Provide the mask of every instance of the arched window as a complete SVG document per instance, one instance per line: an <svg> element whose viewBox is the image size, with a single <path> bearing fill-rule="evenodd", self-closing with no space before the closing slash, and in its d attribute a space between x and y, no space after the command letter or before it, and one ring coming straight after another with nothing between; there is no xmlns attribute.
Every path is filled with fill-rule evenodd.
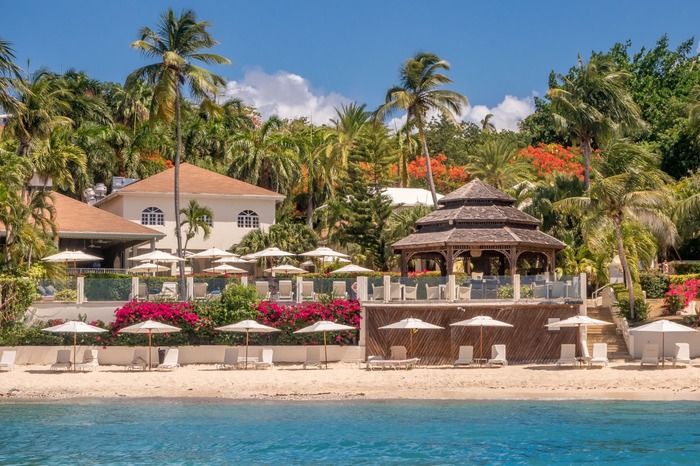
<svg viewBox="0 0 700 466"><path fill-rule="evenodd" d="M148 207L142 211L142 225L164 225L164 214L162 210L156 207Z"/></svg>
<svg viewBox="0 0 700 466"><path fill-rule="evenodd" d="M239 213L238 218L238 228L259 228L259 217L257 213L250 210L246 210Z"/></svg>

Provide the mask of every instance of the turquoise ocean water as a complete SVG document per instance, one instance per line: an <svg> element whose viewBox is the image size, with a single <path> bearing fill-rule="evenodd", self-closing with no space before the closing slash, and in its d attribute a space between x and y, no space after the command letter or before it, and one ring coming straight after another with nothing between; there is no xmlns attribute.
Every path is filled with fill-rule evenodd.
<svg viewBox="0 0 700 466"><path fill-rule="evenodd" d="M700 464L700 403L674 402L426 402L422 401L380 402L192 402L155 401L83 403L0 403L0 464L102 465L115 464L441 464Z"/></svg>

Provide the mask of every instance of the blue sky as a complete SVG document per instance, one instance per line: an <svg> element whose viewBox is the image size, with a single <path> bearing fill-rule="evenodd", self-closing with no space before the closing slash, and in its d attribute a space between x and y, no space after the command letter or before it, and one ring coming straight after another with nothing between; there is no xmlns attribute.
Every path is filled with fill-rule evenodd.
<svg viewBox="0 0 700 466"><path fill-rule="evenodd" d="M487 112L495 113L497 127L514 127L516 121L532 111L531 96L545 94L549 71L564 72L575 63L578 52L586 59L592 50L607 50L616 42L633 41L633 50L653 46L662 34L668 34L673 47L700 32L700 1L661 2L648 0L626 1L497 1L493 2L388 0L228 2L196 1L121 0L117 2L74 0L70 1L6 2L2 5L3 21L0 37L13 43L20 66L34 70L43 65L57 72L76 67L101 80L123 82L128 73L147 62L128 45L138 38L138 30L144 26L155 27L159 14L172 6L176 11L193 7L200 19L212 22L211 34L221 43L213 51L232 59L233 66L217 67L215 71L230 80L229 92L260 108L264 116L276 112L285 117L311 115L316 123L326 120L340 103L358 101L373 109L383 100L386 89L396 82L400 63L418 51L430 51L451 62L452 88L467 96L472 107L464 111L463 119L477 122Z"/></svg>

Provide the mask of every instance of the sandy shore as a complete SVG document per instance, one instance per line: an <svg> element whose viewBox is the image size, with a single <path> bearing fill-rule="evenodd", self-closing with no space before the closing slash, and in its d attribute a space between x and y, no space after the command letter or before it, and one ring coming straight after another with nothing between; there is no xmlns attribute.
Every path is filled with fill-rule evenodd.
<svg viewBox="0 0 700 466"><path fill-rule="evenodd" d="M99 371L82 373L52 372L45 366L16 366L14 371L0 373L0 401L85 399L172 398L203 398L225 400L297 400L321 399L336 400L369 399L437 399L460 400L508 399L594 399L655 400L700 400L700 367L667 369L640 368L639 364L619 361L607 368L559 369L552 365L524 365L494 368L419 367L412 370L361 371L356 364L341 363L331 364L329 370L302 369L301 365L287 365L264 370L216 370L213 366L193 365L182 367L172 372L129 372L118 366L101 366Z"/></svg>

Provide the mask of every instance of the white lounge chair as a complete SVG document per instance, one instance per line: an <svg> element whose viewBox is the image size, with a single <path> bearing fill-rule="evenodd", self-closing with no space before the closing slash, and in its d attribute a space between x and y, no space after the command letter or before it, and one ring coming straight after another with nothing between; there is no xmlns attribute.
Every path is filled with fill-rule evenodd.
<svg viewBox="0 0 700 466"><path fill-rule="evenodd" d="M459 352L458 359L454 362L454 366L466 365L470 365L474 364L473 355L473 346L459 346Z"/></svg>
<svg viewBox="0 0 700 466"><path fill-rule="evenodd" d="M263 348L260 352L260 360L255 363L255 368L264 367L274 367L273 360L273 348Z"/></svg>
<svg viewBox="0 0 700 466"><path fill-rule="evenodd" d="M582 364L590 365L591 358L588 349L587 341L585 340L581 340L581 355L579 358Z"/></svg>
<svg viewBox="0 0 700 466"><path fill-rule="evenodd" d="M335 299L347 299L348 295L347 292L346 281L333 281L332 296Z"/></svg>
<svg viewBox="0 0 700 466"><path fill-rule="evenodd" d="M147 284L145 283L139 283L138 286L136 300L139 301L147 301L148 299L148 291Z"/></svg>
<svg viewBox="0 0 700 466"><path fill-rule="evenodd" d="M85 371L95 371L99 368L98 353L98 349L89 349L84 351L82 363L79 363L75 365L76 370Z"/></svg>
<svg viewBox="0 0 700 466"><path fill-rule="evenodd" d="M58 350L57 353L56 362L50 366L50 370L69 370L71 366L71 350Z"/></svg>
<svg viewBox="0 0 700 466"><path fill-rule="evenodd" d="M293 300L293 296L292 281L290 280L280 280L279 285L277 299L280 300L289 301Z"/></svg>
<svg viewBox="0 0 700 466"><path fill-rule="evenodd" d="M590 365L598 364L602 364L604 367L608 367L609 360L607 354L607 343L594 343L593 348L593 355L590 360Z"/></svg>
<svg viewBox="0 0 700 466"><path fill-rule="evenodd" d="M677 363L682 363L688 366L693 366L692 361L690 357L689 343L676 343L676 353L673 359L673 367L675 367Z"/></svg>
<svg viewBox="0 0 700 466"><path fill-rule="evenodd" d="M131 363L126 366L126 370L146 370L148 363L148 351L144 349L135 349L133 357Z"/></svg>
<svg viewBox="0 0 700 466"><path fill-rule="evenodd" d="M471 300L471 292L472 286L470 285L457 285L456 288L456 299L461 301L466 300Z"/></svg>
<svg viewBox="0 0 700 466"><path fill-rule="evenodd" d="M160 292L153 294L148 295L149 298L167 300L178 300L178 282L163 282Z"/></svg>
<svg viewBox="0 0 700 466"><path fill-rule="evenodd" d="M204 300L208 297L207 293L208 283L204 282L193 283L193 300Z"/></svg>
<svg viewBox="0 0 700 466"><path fill-rule="evenodd" d="M164 371L164 370L168 370L168 371L176 369L179 365L179 350L177 349L171 348L167 350L164 358L163 363L159 364L156 369Z"/></svg>
<svg viewBox="0 0 700 466"><path fill-rule="evenodd" d="M224 358L222 363L216 365L216 369L223 369L225 370L237 368L239 367L239 348L227 348L225 351Z"/></svg>
<svg viewBox="0 0 700 466"><path fill-rule="evenodd" d="M391 283L390 286L390 299L391 301L402 300L402 284L397 282L395 283Z"/></svg>
<svg viewBox="0 0 700 466"><path fill-rule="evenodd" d="M5 368L9 369L7 371L12 371L14 367L16 355L16 351L3 351L2 356L0 359L0 369Z"/></svg>
<svg viewBox="0 0 700 466"><path fill-rule="evenodd" d="M490 359L486 362L490 365L499 364L503 366L507 366L506 351L506 345L492 345L492 355Z"/></svg>
<svg viewBox="0 0 700 466"><path fill-rule="evenodd" d="M269 282L267 281L256 281L255 284L256 290L258 295L260 299L265 300L269 300L270 298Z"/></svg>
<svg viewBox="0 0 700 466"><path fill-rule="evenodd" d="M569 365L574 366L577 364L576 355L576 344L561 344L561 351L560 358L556 363L559 368L563 365Z"/></svg>
<svg viewBox="0 0 700 466"><path fill-rule="evenodd" d="M389 368L396 369L402 367L408 369L419 362L419 358L408 358L406 348L403 346L392 346L390 349L390 359L384 359L376 356L368 358L367 363L368 369L373 370L377 367L383 368Z"/></svg>
<svg viewBox="0 0 700 466"><path fill-rule="evenodd" d="M393 360L397 360L406 359L407 357L407 350L405 346L391 346L390 349L390 359Z"/></svg>
<svg viewBox="0 0 700 466"><path fill-rule="evenodd" d="M303 365L303 369L305 369L309 366L315 366L320 369L322 368L321 355L321 347L306 347L306 359Z"/></svg>
<svg viewBox="0 0 700 466"><path fill-rule="evenodd" d="M642 368L645 364L652 365L658 368L659 360L659 351L658 344L647 343L644 348L642 357L640 365Z"/></svg>
<svg viewBox="0 0 700 466"><path fill-rule="evenodd" d="M417 300L417 291L418 287L416 286L405 286L404 291L404 299L407 300Z"/></svg>
<svg viewBox="0 0 700 466"><path fill-rule="evenodd" d="M301 288L301 301L314 301L315 299L314 282L310 281L303 281Z"/></svg>
<svg viewBox="0 0 700 466"><path fill-rule="evenodd" d="M439 286L429 286L425 283L426 295L426 300L440 300L440 293Z"/></svg>
<svg viewBox="0 0 700 466"><path fill-rule="evenodd" d="M384 286L376 286L372 283L372 300L377 301L384 300Z"/></svg>

